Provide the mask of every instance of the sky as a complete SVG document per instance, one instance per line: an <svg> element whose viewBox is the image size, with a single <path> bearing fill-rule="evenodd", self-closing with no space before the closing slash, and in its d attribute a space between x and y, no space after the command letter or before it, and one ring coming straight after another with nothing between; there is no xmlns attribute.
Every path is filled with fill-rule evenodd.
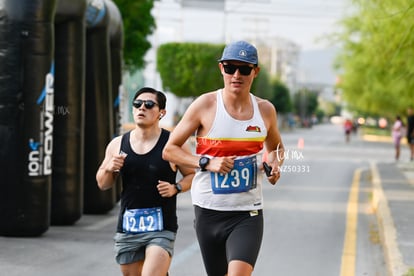
<svg viewBox="0 0 414 276"><path fill-rule="evenodd" d="M219 9L181 8L178 0L162 0L155 3L154 14L158 21L157 38L159 43L173 40L178 41L215 42L226 42L245 38L263 40L273 37L279 37L294 42L303 50L322 49L330 46L327 41L316 41L320 37L338 30L337 22L349 12L349 0L258 0L254 1L240 0L226 0L224 6Z"/></svg>

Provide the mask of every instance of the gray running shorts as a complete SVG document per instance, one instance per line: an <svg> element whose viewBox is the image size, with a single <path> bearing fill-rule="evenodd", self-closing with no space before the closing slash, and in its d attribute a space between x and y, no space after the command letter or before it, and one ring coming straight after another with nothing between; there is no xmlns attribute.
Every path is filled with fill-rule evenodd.
<svg viewBox="0 0 414 276"><path fill-rule="evenodd" d="M160 246L168 252L170 256L172 256L176 237L176 233L169 231L164 230L164 231L151 232L135 234L116 233L114 240L115 241L114 250L117 253L115 258L118 264L127 264L136 262L145 259L145 251L148 246L155 245Z"/></svg>

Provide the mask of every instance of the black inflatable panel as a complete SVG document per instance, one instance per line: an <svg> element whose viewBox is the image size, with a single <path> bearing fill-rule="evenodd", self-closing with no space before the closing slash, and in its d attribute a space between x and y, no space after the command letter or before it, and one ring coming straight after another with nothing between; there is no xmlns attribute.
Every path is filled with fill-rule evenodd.
<svg viewBox="0 0 414 276"><path fill-rule="evenodd" d="M0 234L8 236L35 236L40 235L49 229L50 222L50 208L53 141L54 95L54 65L53 61L54 45L53 25L55 6L55 0L33 0L29 1L15 0L5 0L0 7L0 114L0 173L2 177L0 188Z"/></svg>
<svg viewBox="0 0 414 276"><path fill-rule="evenodd" d="M86 0L76 0L66 1L60 0L58 4L55 19L55 59L56 63L55 86L55 115L52 186L51 219L51 225L71 225L81 218L83 211L84 149L85 72L86 48L86 35L85 22Z"/></svg>

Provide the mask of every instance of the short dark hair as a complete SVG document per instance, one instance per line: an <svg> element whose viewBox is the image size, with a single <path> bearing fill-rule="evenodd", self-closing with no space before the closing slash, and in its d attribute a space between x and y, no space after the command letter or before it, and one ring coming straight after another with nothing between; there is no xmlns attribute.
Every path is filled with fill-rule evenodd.
<svg viewBox="0 0 414 276"><path fill-rule="evenodd" d="M161 109L165 109L166 105L166 97L164 93L153 88L149 87L143 87L137 91L134 96L133 101L140 95L144 93L150 93L156 95L159 108Z"/></svg>

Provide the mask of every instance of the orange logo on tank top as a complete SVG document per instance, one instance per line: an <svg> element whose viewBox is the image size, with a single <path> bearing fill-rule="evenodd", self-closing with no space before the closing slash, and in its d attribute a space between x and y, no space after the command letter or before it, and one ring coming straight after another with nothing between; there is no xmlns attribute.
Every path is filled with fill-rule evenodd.
<svg viewBox="0 0 414 276"><path fill-rule="evenodd" d="M260 127L258 126L253 126L249 125L246 129L247 132L256 132L260 133L261 131Z"/></svg>

